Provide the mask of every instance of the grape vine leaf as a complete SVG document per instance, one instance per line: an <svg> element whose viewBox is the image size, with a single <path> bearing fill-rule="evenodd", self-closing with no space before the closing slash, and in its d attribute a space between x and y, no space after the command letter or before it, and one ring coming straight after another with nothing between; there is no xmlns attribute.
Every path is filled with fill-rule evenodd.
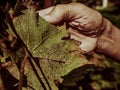
<svg viewBox="0 0 120 90"><path fill-rule="evenodd" d="M80 54L80 51L75 43L75 41L71 40L61 40L61 38L67 34L67 31L63 25L63 27L59 27L57 28L54 26L45 21L43 18L39 17L38 19L38 23L36 24L35 12L34 12L31 10L24 10L23 12L24 14L18 17L14 20L14 24L16 28L17 32L24 42L34 57L39 59L39 63L50 85L52 90L57 90L58 88L55 84L55 82L53 81L58 80L61 84L63 80L64 81L62 77L61 79L61 76L65 76L70 72L75 69L80 67L83 65L87 64L86 66L90 64L84 57L84 56ZM27 86L26 90L33 90L29 88L31 87L36 90L43 90L42 85L39 85L38 82L37 78L34 73L32 69L29 65L30 64L26 64L25 69L25 74L27 77L28 83L27 81L28 88ZM77 72L79 76L78 77L80 78L82 74L82 73L86 72L84 68L83 70L80 70L80 72ZM45 84L45 82L39 70L37 66L37 72L39 72L39 74ZM74 74L73 72L71 75ZM71 78L72 80L72 77ZM74 83L74 80L73 81ZM48 87L47 88L48 90Z"/></svg>

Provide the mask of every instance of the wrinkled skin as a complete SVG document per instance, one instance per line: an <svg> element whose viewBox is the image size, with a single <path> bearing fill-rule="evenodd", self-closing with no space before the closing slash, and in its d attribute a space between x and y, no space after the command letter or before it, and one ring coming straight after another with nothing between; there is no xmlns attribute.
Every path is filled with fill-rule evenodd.
<svg viewBox="0 0 120 90"><path fill-rule="evenodd" d="M63 23L66 23L66 25L69 35L70 39L73 39L82 43L81 44L79 47L85 52L88 52L94 50L96 47L97 40L99 36L103 31L104 30L103 23L103 19L100 13L82 4L78 3L71 3L69 4L60 4L55 6L49 7L49 8L38 11L37 12L39 15L40 16L42 17L50 23L56 25L63 25Z"/></svg>

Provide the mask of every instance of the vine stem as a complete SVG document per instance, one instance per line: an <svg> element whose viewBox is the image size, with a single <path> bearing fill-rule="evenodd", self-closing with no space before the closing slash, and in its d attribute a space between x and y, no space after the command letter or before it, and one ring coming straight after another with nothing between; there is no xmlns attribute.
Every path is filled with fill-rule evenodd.
<svg viewBox="0 0 120 90"><path fill-rule="evenodd" d="M2 66L0 61L0 90L6 90L3 82L2 75Z"/></svg>
<svg viewBox="0 0 120 90"><path fill-rule="evenodd" d="M24 69L27 58L27 55L25 55L25 56L21 63L20 72L20 78L19 83L18 90L22 90L23 83L24 77Z"/></svg>

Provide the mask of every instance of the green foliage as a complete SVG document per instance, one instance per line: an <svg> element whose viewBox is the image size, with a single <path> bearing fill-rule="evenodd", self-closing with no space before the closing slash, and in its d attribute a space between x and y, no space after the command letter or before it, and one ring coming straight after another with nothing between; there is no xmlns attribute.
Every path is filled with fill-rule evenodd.
<svg viewBox="0 0 120 90"><path fill-rule="evenodd" d="M86 64L80 67L76 68L63 77L64 79L62 83L62 85L67 86L76 86L78 81L82 80L83 78L84 80L84 75L88 73L88 71L90 71L93 66L94 68L94 65L90 64ZM73 73L74 73L74 74L73 75Z"/></svg>

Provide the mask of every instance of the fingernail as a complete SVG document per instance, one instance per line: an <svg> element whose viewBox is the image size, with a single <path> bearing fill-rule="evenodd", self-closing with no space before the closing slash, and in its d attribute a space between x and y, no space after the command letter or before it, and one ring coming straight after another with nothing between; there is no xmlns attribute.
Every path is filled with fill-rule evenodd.
<svg viewBox="0 0 120 90"><path fill-rule="evenodd" d="M79 24L79 23L74 21L70 23L73 25L76 26L80 25Z"/></svg>

